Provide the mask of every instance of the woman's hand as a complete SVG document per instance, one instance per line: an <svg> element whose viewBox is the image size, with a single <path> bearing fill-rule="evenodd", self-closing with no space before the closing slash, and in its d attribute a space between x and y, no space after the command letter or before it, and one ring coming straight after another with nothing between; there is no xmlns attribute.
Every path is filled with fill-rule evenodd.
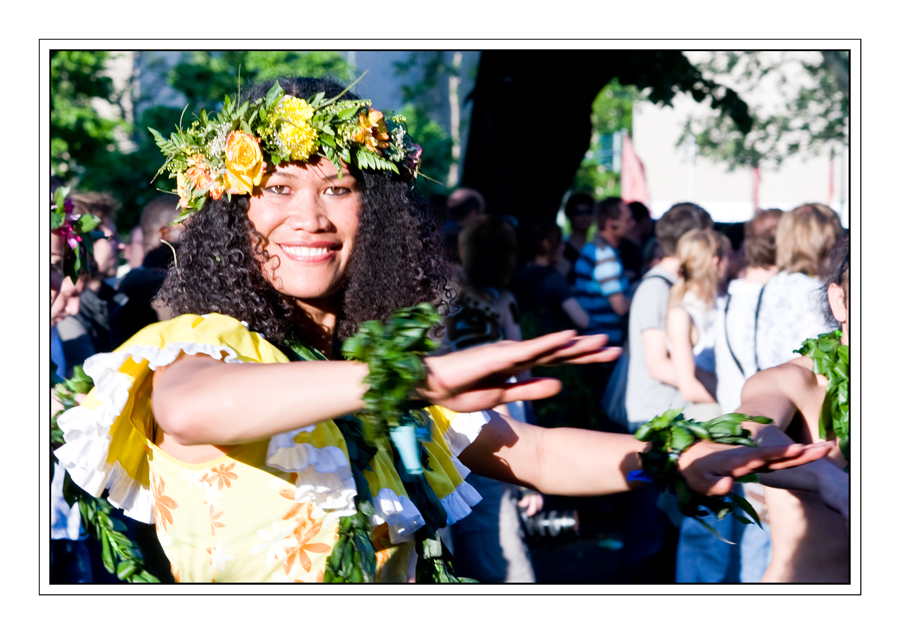
<svg viewBox="0 0 900 634"><path fill-rule="evenodd" d="M791 468L825 457L834 445L833 441L823 442L810 445L786 445L767 447L739 447L705 441L701 441L690 447L679 459L679 467L689 486L696 491L705 495L726 495L734 485L734 479L752 473Z"/></svg>
<svg viewBox="0 0 900 634"><path fill-rule="evenodd" d="M567 364L580 364L613 361L621 355L621 348L605 348L608 337L601 335L578 337L574 331L565 331L522 342L505 341L436 357L427 357L425 361L428 373L425 384L417 391L421 399L460 412L470 412L490 409L500 404L521 400L532 400L550 397L559 392L562 384L556 379L542 378L507 384L508 379L533 367Z"/></svg>

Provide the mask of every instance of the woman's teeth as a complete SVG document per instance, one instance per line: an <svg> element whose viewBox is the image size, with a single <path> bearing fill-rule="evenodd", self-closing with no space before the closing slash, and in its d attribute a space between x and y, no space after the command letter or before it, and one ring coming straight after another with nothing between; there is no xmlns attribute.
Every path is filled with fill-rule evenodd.
<svg viewBox="0 0 900 634"><path fill-rule="evenodd" d="M323 247L316 248L292 246L282 246L283 250L288 253L300 257L313 257L327 254L331 249Z"/></svg>

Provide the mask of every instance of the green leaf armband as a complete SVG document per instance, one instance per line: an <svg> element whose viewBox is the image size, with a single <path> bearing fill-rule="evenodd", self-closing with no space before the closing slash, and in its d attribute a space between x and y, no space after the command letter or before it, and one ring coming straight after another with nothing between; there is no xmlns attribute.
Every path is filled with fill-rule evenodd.
<svg viewBox="0 0 900 634"><path fill-rule="evenodd" d="M738 509L742 510L759 526L760 520L753 508L744 498L734 493L723 496L705 496L691 489L679 470L678 461L682 453L701 439L718 443L756 447L756 443L750 437L750 432L742 427L742 422L749 421L764 424L772 423L771 419L763 417L753 417L738 413L727 414L704 422L685 418L680 409L668 411L640 427L634 435L639 440L650 443L648 450L639 454L643 470L630 472L627 477L630 481L652 482L661 490L675 495L680 512L685 516L694 518L723 541L727 541L711 526L701 518L712 513L719 520ZM752 521L736 513L735 518L744 523ZM755 475L740 481L756 481Z"/></svg>

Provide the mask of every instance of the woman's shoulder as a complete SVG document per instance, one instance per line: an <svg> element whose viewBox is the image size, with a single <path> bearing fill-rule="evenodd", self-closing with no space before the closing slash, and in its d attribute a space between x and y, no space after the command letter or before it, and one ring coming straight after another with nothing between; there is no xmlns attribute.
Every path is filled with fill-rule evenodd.
<svg viewBox="0 0 900 634"><path fill-rule="evenodd" d="M161 350L177 348L191 354L202 352L218 358L224 355L225 360L269 362L281 362L287 360L278 348L266 341L263 335L250 330L247 323L230 316L216 313L202 315L185 314L147 326L134 335L120 347L119 351L137 351L155 348Z"/></svg>

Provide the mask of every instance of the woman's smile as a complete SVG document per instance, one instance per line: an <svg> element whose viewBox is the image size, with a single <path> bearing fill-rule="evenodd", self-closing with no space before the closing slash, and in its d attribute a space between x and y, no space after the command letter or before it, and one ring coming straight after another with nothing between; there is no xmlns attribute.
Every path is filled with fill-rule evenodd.
<svg viewBox="0 0 900 634"><path fill-rule="evenodd" d="M271 284L281 292L302 301L308 302L331 297L343 288L357 230L360 201L359 185L346 167L342 165L342 176L339 180L337 169L328 160L320 159L306 163L291 163L278 166L273 173L264 178L257 192L251 197L248 215L255 228L265 238L265 247L271 257L263 266L264 273Z"/></svg>
<svg viewBox="0 0 900 634"><path fill-rule="evenodd" d="M315 264L327 262L332 260L337 256L337 252L342 246L336 243L319 241L314 243L304 244L280 244L278 245L288 258L294 261L309 264Z"/></svg>

